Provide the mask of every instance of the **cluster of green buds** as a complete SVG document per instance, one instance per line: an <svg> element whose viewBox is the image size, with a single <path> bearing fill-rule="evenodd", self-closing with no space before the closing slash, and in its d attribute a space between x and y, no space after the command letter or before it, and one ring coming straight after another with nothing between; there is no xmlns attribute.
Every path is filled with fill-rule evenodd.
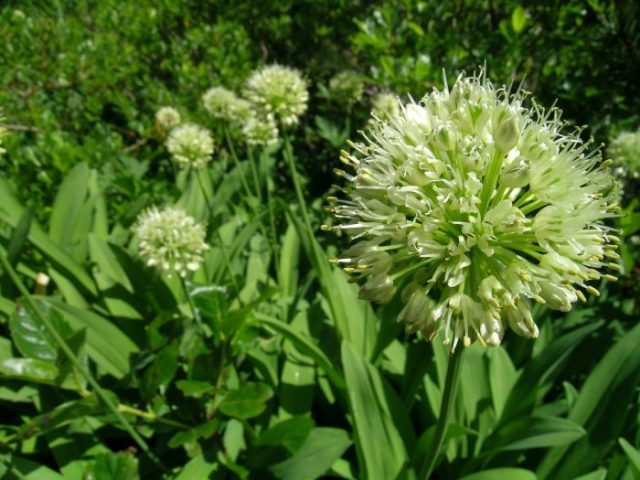
<svg viewBox="0 0 640 480"><path fill-rule="evenodd" d="M211 116L217 119L225 121L231 124L241 124L253 115L253 110L251 104L246 100L239 97L232 91L220 86L209 88L202 96L202 103L204 107Z"/></svg>
<svg viewBox="0 0 640 480"><path fill-rule="evenodd" d="M151 207L140 214L133 228L133 233L139 238L139 254L148 266L155 267L170 276L174 274L184 277L191 271L197 271L203 259L202 255L210 247L205 243L206 228L204 224L198 223L178 207L166 207L160 210L155 207Z"/></svg>
<svg viewBox="0 0 640 480"><path fill-rule="evenodd" d="M372 105L371 116L373 117L373 121L379 120L383 121L387 121L400 114L400 103L397 96L387 92L381 92L373 100Z"/></svg>
<svg viewBox="0 0 640 480"><path fill-rule="evenodd" d="M330 197L330 208L338 224L324 228L346 233L356 243L334 260L361 283L360 298L380 303L390 302L397 292L405 305L399 317L409 332L419 332L430 341L439 336L454 350L459 343L499 344L507 327L525 337L536 337L539 331L531 315L532 301L567 312L578 299L585 301L585 294L599 295L594 283L603 278L614 281L616 277L601 270L619 271L617 247L619 240L605 221L616 214L617 205L612 195L614 181L598 150L592 152L575 132L568 132L557 108L546 112L534 102L525 107L526 92L496 89L482 72L470 78L459 77L451 89L435 90L417 103L397 104L399 112L386 118L377 117L362 143L351 143L352 152L343 151L340 158L353 172L336 170L349 183L342 198Z"/></svg>

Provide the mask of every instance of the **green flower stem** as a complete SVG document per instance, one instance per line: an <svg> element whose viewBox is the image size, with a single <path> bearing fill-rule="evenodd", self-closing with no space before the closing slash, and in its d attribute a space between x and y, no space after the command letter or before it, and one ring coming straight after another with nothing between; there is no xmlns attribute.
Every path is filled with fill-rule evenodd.
<svg viewBox="0 0 640 480"><path fill-rule="evenodd" d="M184 294L186 297L191 311L194 319L199 327L202 329L202 323L201 318L187 287L186 282L184 278L180 276L180 283L182 287Z"/></svg>
<svg viewBox="0 0 640 480"><path fill-rule="evenodd" d="M0 255L0 260L5 270L38 319L51 335L72 364L82 375L100 398L120 422L131 437L146 454L152 462L159 466L163 470L167 470L160 460L151 450L145 441L136 431L101 387L97 380L92 375L89 370L84 367L64 339L42 312L22 282L14 269L10 264L5 255Z"/></svg>
<svg viewBox="0 0 640 480"><path fill-rule="evenodd" d="M218 228L215 228L215 232L220 245L221 252L235 291L240 292L239 288L231 266L230 258L226 250L222 236ZM207 205L210 220L213 220L212 201L209 197L201 178L200 172L194 169L193 172L197 178L201 190Z"/></svg>
<svg viewBox="0 0 640 480"><path fill-rule="evenodd" d="M184 423L172 420L159 416L152 412L148 411L143 411L133 407L123 404L118 404L117 408L120 412L134 415L150 422L160 423L171 426L186 430L192 429L192 427Z"/></svg>
<svg viewBox="0 0 640 480"><path fill-rule="evenodd" d="M296 168L291 146L286 128L282 125L282 131L284 142L284 146L285 158L287 162L294 185L295 191L301 212L304 224L311 239L313 236L313 229L311 225L310 219L306 205L307 201L304 196L301 185L298 172Z"/></svg>
<svg viewBox="0 0 640 480"><path fill-rule="evenodd" d="M451 407L454 399L462 354L464 347L458 344L458 347L451 353L447 367L444 389L441 402L440 410L435 432L426 458L422 466L419 478L426 480L430 478L434 468L443 443Z"/></svg>
<svg viewBox="0 0 640 480"><path fill-rule="evenodd" d="M251 146L247 146L247 152L251 169L253 179L256 191L257 197L262 204L262 191L256 166L254 155Z"/></svg>
<svg viewBox="0 0 640 480"><path fill-rule="evenodd" d="M252 193L249 187L246 177L242 168L231 139L228 128L225 124L224 127L224 134L227 146L229 150L230 155L236 167L239 171L241 175L241 181L243 188L245 191L245 195L249 198L256 195Z"/></svg>

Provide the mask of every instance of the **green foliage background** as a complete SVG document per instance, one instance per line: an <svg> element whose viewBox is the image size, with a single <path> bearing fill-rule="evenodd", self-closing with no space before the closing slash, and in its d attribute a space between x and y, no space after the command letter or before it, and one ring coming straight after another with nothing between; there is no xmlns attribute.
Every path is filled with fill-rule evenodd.
<svg viewBox="0 0 640 480"><path fill-rule="evenodd" d="M6 1L0 7L0 102L9 132L0 161L0 251L33 292L37 272L47 272L53 283L30 304L3 267L0 288L0 477L41 479L218 478L417 478L438 412L447 354L444 347L405 337L396 321L399 301L374 311L327 261L345 240L320 233L322 196L330 190L339 149L365 127L374 95L385 91L417 99L432 88L484 66L495 83L522 85L545 107L557 103L571 124L589 126L582 134L605 144L618 132L640 127L640 10L637 1L416 1L279 0L270 2L141 0L137 1ZM640 231L636 184L629 183L620 220L625 273L617 285L601 286L602 295L564 316L541 309L535 312L542 336L534 342L507 335L503 347L486 350L474 346L467 352L446 449L435 478L494 479L640 479L638 279L638 246L629 240ZM254 154L258 181L250 182L250 151L240 146L238 164L223 137L223 129L206 115L199 98L208 87L221 84L238 92L254 68L275 62L301 69L311 84L310 109L291 139L312 215L311 229L301 221L283 143ZM199 220L207 220L212 250L184 292L177 280L162 278L139 261L129 228L143 207L175 202ZM162 105L174 105L188 119L212 128L219 146L213 166L201 175L209 191L203 193L194 174L175 173L152 115ZM329 78L348 68L365 80L365 99L352 103L330 91ZM73 364L48 325L58 333L84 367ZM273 195L273 223L262 208L267 192ZM87 370L100 386L90 384L79 372Z"/></svg>

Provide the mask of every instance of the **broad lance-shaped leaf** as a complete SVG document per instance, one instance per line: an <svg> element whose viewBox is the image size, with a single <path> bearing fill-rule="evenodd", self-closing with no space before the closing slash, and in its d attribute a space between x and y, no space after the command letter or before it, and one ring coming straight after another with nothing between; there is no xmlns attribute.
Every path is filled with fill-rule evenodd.
<svg viewBox="0 0 640 480"><path fill-rule="evenodd" d="M270 470L281 480L311 480L322 477L342 455L352 443L348 435L344 430L333 428L313 428L301 448L291 457L284 461L272 466Z"/></svg>
<svg viewBox="0 0 640 480"><path fill-rule="evenodd" d="M557 447L549 451L540 463L537 473L541 480L547 479L562 480L576 477L587 472L599 464L602 457L618 438L626 424L628 407L635 395L640 378L640 324L628 332L609 350L592 371L585 381L575 402L568 415L568 419L583 427L588 432L585 437L569 446Z"/></svg>
<svg viewBox="0 0 640 480"><path fill-rule="evenodd" d="M360 478L377 479L396 479L401 473L409 476L408 467L408 455L400 434L395 426L385 394L380 373L359 354L349 342L342 341L342 360L344 368L348 397L354 425L354 439L358 455L358 460L360 471Z"/></svg>
<svg viewBox="0 0 640 480"><path fill-rule="evenodd" d="M58 357L58 345L52 335L40 321L29 306L23 302L16 304L16 312L10 317L9 324L13 341L17 348L23 356L50 362L55 363ZM62 316L43 302L38 302L38 307L43 314L47 316L54 328L64 337L71 333L71 329L62 318Z"/></svg>
<svg viewBox="0 0 640 480"><path fill-rule="evenodd" d="M536 475L532 472L528 470L516 468L496 468L475 473L464 477L458 480L537 480Z"/></svg>
<svg viewBox="0 0 640 480"><path fill-rule="evenodd" d="M0 376L2 377L27 381L32 382L50 384L54 385L59 375L59 371L54 364L42 360L30 358L11 358L0 361Z"/></svg>

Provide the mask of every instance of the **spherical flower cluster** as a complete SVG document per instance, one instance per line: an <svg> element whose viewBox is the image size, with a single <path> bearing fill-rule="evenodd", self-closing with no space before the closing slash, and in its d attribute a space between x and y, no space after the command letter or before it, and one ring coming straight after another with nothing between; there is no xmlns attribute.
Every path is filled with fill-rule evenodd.
<svg viewBox="0 0 640 480"><path fill-rule="evenodd" d="M640 178L640 129L634 132L627 131L619 134L612 140L608 148L607 153L614 163L616 167L617 172L626 177L630 177L635 179Z"/></svg>
<svg viewBox="0 0 640 480"><path fill-rule="evenodd" d="M473 342L495 345L500 343L507 326L522 336L536 337L539 331L531 315L532 300L556 310L568 311L577 299L585 300L585 293L599 294L591 283L603 277L615 281L614 275L599 273L604 266L618 271L617 239L603 222L616 208L609 195L613 180L598 152L587 153L587 145L575 133L565 133L558 109L546 112L534 102L530 108L524 107L525 93L497 89L481 74L471 78L459 78L451 90L435 91L425 96L420 103L408 103L396 117L374 123L363 144L353 144L354 153L343 152L340 158L356 172L337 171L351 183L343 200L331 197L332 209L340 224L333 228L346 232L356 243L335 260L362 283L360 298L382 303L389 302L398 290L405 305L399 317L409 332L420 331L429 341L441 334L453 350L460 341L466 346Z"/></svg>
<svg viewBox="0 0 640 480"><path fill-rule="evenodd" d="M279 132L275 120L271 114L265 115L254 115L246 120L242 128L242 133L248 145L268 146L277 142Z"/></svg>
<svg viewBox="0 0 640 480"><path fill-rule="evenodd" d="M397 96L384 92L379 94L374 98L372 108L371 114L374 120L381 120L386 121L400 114L400 104Z"/></svg>
<svg viewBox="0 0 640 480"><path fill-rule="evenodd" d="M165 145L171 154L174 161L182 168L190 166L194 168L203 168L211 159L214 148L214 143L210 132L206 129L194 124L184 124L173 129L170 133Z"/></svg>
<svg viewBox="0 0 640 480"><path fill-rule="evenodd" d="M181 115L174 107L166 106L162 107L156 112L155 117L157 124L164 129L169 130L174 127L181 123Z"/></svg>
<svg viewBox="0 0 640 480"><path fill-rule="evenodd" d="M329 82L329 88L331 92L336 99L350 103L355 103L362 100L364 89L364 83L361 76L353 71L347 70L338 73L331 78Z"/></svg>
<svg viewBox="0 0 640 480"><path fill-rule="evenodd" d="M153 266L170 275L176 273L182 277L186 276L189 271L197 271L203 259L202 255L209 247L205 242L206 226L197 222L180 209L175 207L169 207L159 210L154 206L141 213L132 229L139 240L139 254L148 266Z"/></svg>
<svg viewBox="0 0 640 480"><path fill-rule="evenodd" d="M306 111L309 97L307 84L300 72L294 69L278 65L270 65L256 71L251 75L247 82L244 95L250 101L267 113L271 113L283 124L287 126L295 125L298 121L298 117Z"/></svg>
<svg viewBox="0 0 640 480"><path fill-rule="evenodd" d="M202 99L203 104L206 110L215 118L230 122L242 122L249 118L252 112L250 103L244 99L240 98L233 92L223 87L212 87L203 94Z"/></svg>

